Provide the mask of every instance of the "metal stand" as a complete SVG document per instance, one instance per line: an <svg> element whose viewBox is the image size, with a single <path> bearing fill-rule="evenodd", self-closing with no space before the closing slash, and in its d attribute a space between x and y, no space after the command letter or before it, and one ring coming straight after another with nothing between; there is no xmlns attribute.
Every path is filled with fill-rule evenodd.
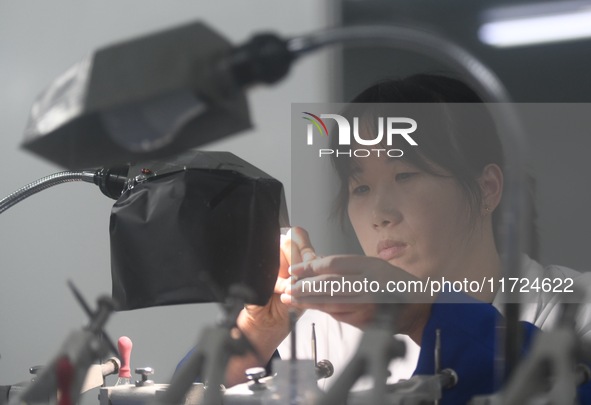
<svg viewBox="0 0 591 405"><path fill-rule="evenodd" d="M71 282L70 287L74 292L78 300L90 316L91 320L88 326L82 330L76 331L69 335L58 353L51 362L49 366L44 368L33 383L23 391L21 395L11 399L10 404L15 405L23 403L48 403L50 398L55 398L56 393L60 392L59 404L77 404L79 397L88 370L91 364L107 354L109 348L117 355L117 351L113 349L114 345L110 342L105 346L103 327L115 308L115 304L111 298L105 296L98 298L98 309L93 314Z"/></svg>
<svg viewBox="0 0 591 405"><path fill-rule="evenodd" d="M233 286L230 290L229 295L224 304L225 316L223 320L219 325L208 327L203 331L195 349L189 358L173 378L168 389L158 403L170 405L182 403L183 398L197 378L203 376L207 385L204 397L203 405L218 405L222 403L222 394L220 387L224 381L226 369L229 359L235 355L243 355L249 351L254 351L253 347L243 335L238 338L232 337L232 331L236 326L236 320L245 303L248 292L246 288L241 286Z"/></svg>
<svg viewBox="0 0 591 405"><path fill-rule="evenodd" d="M368 374L372 376L374 385L370 398L367 402L376 405L383 404L386 398L386 384L389 373L388 368L390 361L394 358L404 356L406 349L404 343L394 338L394 319L395 315L390 306L380 305L373 323L364 333L356 352L346 368L320 402L323 405L334 405L346 403L348 395L353 385L361 376Z"/></svg>

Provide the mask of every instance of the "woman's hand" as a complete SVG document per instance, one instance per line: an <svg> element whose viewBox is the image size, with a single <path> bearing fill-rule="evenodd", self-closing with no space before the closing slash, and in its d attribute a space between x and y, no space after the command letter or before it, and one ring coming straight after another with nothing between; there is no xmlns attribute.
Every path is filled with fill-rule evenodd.
<svg viewBox="0 0 591 405"><path fill-rule="evenodd" d="M429 318L432 298L419 292L401 293L391 290L397 285L411 286L419 280L405 271L379 258L363 256L346 256L342 255L319 258L290 266L294 282L282 296L282 301L303 309L317 309L327 313L337 320L361 328L367 325L374 317L378 303L392 306L392 310L397 312L395 329L397 333L405 333L419 343L424 326Z"/></svg>
<svg viewBox="0 0 591 405"><path fill-rule="evenodd" d="M239 316L238 325L241 330L255 328L267 331L282 336L281 341L286 337L289 332L289 309L287 304L281 301L280 296L285 293L290 287L291 282L288 270L290 266L300 263L303 261L309 261L316 258L315 252L310 242L307 232L302 228L295 227L290 230L286 236L281 235L280 256L280 265L278 277L276 282L273 296L265 306L247 305Z"/></svg>
<svg viewBox="0 0 591 405"><path fill-rule="evenodd" d="M281 342L286 338L290 331L289 308L279 297L286 292L290 285L290 276L288 270L291 265L314 259L316 255L310 241L307 233L304 229L295 227L290 230L287 235L281 237L280 252L280 267L273 295L265 306L247 305L240 313L237 320L237 327L253 345L259 356L248 356L244 358L236 358L231 361L225 381L228 386L244 381L244 370L249 367L265 365ZM304 311L296 308L300 315Z"/></svg>

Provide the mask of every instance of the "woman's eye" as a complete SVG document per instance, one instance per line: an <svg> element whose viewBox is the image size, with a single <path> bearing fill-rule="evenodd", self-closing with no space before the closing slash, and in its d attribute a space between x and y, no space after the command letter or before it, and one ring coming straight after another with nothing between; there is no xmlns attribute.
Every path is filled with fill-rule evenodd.
<svg viewBox="0 0 591 405"><path fill-rule="evenodd" d="M409 179L413 176L417 174L418 173L408 172L404 172L400 173L397 173L395 177L396 181L404 181Z"/></svg>
<svg viewBox="0 0 591 405"><path fill-rule="evenodd" d="M368 192L369 190L369 186L364 185L360 185L353 188L352 187L351 194L356 195L362 195Z"/></svg>

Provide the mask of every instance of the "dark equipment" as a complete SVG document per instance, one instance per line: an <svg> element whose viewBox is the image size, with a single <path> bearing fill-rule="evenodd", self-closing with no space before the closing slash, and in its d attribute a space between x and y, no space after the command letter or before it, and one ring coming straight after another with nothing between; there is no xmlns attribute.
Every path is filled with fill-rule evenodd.
<svg viewBox="0 0 591 405"><path fill-rule="evenodd" d="M170 156L250 128L251 124L247 102L244 91L247 86L258 83L274 83L286 75L293 58L285 41L272 34L259 34L242 46L234 47L223 37L202 23L196 22L99 49L86 59L73 66L50 84L34 103L25 133L24 148L69 169L116 165Z"/></svg>
<svg viewBox="0 0 591 405"><path fill-rule="evenodd" d="M279 247L280 227L288 225L287 212L281 183L229 152L200 152L192 151L169 161L148 162L132 166L129 171L127 188L113 206L110 223L113 296L119 304L119 309L126 310L171 304L224 301L231 284L240 284L250 289L253 297L246 302L264 305L272 295L279 265Z"/></svg>

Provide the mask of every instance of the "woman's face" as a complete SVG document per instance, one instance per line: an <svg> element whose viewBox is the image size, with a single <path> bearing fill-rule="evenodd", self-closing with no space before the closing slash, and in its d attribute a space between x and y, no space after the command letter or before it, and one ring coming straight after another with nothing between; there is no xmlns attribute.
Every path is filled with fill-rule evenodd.
<svg viewBox="0 0 591 405"><path fill-rule="evenodd" d="M474 241L473 223L471 218L469 205L463 192L458 183L443 170L436 171L442 176L426 173L408 162L398 158L370 156L363 158L356 158L354 175L349 182L349 191L348 214L359 241L366 255L380 258L420 278L435 276L451 278L461 270L462 258L469 253Z"/></svg>

